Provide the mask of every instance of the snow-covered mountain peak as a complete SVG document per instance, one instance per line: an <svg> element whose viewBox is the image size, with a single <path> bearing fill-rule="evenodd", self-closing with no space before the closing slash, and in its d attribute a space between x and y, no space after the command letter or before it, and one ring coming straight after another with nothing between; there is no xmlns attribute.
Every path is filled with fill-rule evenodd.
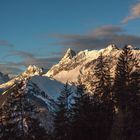
<svg viewBox="0 0 140 140"><path fill-rule="evenodd" d="M114 44L111 44L109 45L105 48L100 50L99 52L107 52L107 53L118 50L120 49Z"/></svg>
<svg viewBox="0 0 140 140"><path fill-rule="evenodd" d="M119 49L115 44L111 44L109 45L104 49L109 50L119 50Z"/></svg>
<svg viewBox="0 0 140 140"><path fill-rule="evenodd" d="M41 68L35 65L29 65L29 66L26 71L21 75L26 76L40 75L44 74L43 68Z"/></svg>
<svg viewBox="0 0 140 140"><path fill-rule="evenodd" d="M45 73L44 69L39 67L35 65L29 65L29 67L22 73L9 81L3 84L0 84L0 89L6 89L12 86L17 83L20 83L21 81L25 81L29 79L34 76L41 76Z"/></svg>
<svg viewBox="0 0 140 140"><path fill-rule="evenodd" d="M87 50L81 51L77 54L77 56L80 55L87 55L89 51L90 50L85 49Z"/></svg>
<svg viewBox="0 0 140 140"><path fill-rule="evenodd" d="M70 48L69 48L64 55L64 56L61 60L61 62L66 61L71 59L76 55L75 51L74 51Z"/></svg>
<svg viewBox="0 0 140 140"><path fill-rule="evenodd" d="M127 47L125 48L132 50L136 50L137 48L129 44L125 46Z"/></svg>
<svg viewBox="0 0 140 140"><path fill-rule="evenodd" d="M70 59L64 59L66 60L61 63L61 61L57 64L52 67L45 75L45 76L52 77L52 78L57 80L63 83L67 83L65 82L70 81L74 82L77 81L77 77L81 74L89 75L88 74L88 72L93 72L94 67L96 64L100 55L101 52L105 60L109 62L111 66L112 64L111 71L113 74L119 55L122 51L122 49L119 49L115 44L111 44L106 47L106 48L99 50L87 50L81 51L74 56ZM136 49L130 45L126 46L134 50L134 54L138 57L140 56L140 51ZM67 50L69 50L68 52L71 50L69 49Z"/></svg>

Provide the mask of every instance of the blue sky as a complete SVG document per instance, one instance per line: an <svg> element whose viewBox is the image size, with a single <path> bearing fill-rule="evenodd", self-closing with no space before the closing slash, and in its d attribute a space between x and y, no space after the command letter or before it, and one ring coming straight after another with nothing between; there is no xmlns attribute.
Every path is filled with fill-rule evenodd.
<svg viewBox="0 0 140 140"><path fill-rule="evenodd" d="M115 43L120 47L126 44L131 44L139 47L140 41L140 27L139 29L140 21L140 1L136 0L93 0L0 0L0 57L0 71L7 73L13 73L15 74L20 72L30 64L35 64L47 68L54 64L61 58L64 51L68 48L72 48L76 50L91 49L99 49L105 47L110 43Z"/></svg>

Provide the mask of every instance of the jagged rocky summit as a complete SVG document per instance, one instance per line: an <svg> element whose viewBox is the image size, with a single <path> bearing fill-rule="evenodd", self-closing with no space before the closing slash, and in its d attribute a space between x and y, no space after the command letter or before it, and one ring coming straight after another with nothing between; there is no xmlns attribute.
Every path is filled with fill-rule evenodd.
<svg viewBox="0 0 140 140"><path fill-rule="evenodd" d="M78 77L81 73L85 75L89 73L89 71L93 71L95 65L98 60L99 55L102 53L104 59L108 59L109 62L111 67L112 74L115 74L112 72L116 69L115 68L117 61L117 59L122 50L123 49L119 49L115 44L111 44L106 47L106 48L99 50L93 50L89 51L89 50L80 51L80 52L76 54L73 50L69 49L66 52L66 53L59 63L53 66L52 67L45 75L49 77L51 77L61 82L66 83L67 81L72 82L76 82L78 78ZM136 57L140 57L140 50L137 49L131 45L127 45L126 47L132 50L136 56Z"/></svg>

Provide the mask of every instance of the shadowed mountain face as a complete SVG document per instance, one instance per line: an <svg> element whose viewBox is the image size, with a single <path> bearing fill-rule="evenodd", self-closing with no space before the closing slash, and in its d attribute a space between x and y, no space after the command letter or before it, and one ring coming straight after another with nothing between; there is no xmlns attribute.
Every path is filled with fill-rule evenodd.
<svg viewBox="0 0 140 140"><path fill-rule="evenodd" d="M4 73L0 72L0 84L4 83L10 80L9 76L6 74L2 74Z"/></svg>
<svg viewBox="0 0 140 140"><path fill-rule="evenodd" d="M18 89L18 85L22 82L23 83L23 87L25 91L32 95L33 95L40 100L46 104L48 110L49 109L53 109L51 108L55 107L55 101L59 95L60 90L63 86L63 84L55 80L51 79L46 76L43 76L44 73L43 68L40 68L34 65L33 66L29 66L26 71L22 73L16 77L9 81L0 85L0 89L1 93L0 98L0 106L4 103L8 95L14 91L16 89Z"/></svg>
<svg viewBox="0 0 140 140"><path fill-rule="evenodd" d="M66 53L59 63L55 65L46 73L43 68L39 68L38 66L32 65L29 66L26 71L9 81L0 85L0 89L2 94L0 96L0 107L4 105L6 102L7 96L14 92L16 90L20 90L20 89L24 90L25 93L28 94L28 99L34 103L38 108L40 112L37 116L46 128L47 130L52 131L53 129L53 116L54 110L55 112L58 107L57 100L60 95L61 89L63 89L65 83L68 82L70 86L74 92L75 86L71 86L71 82L72 83L76 83L78 81L79 75L82 83L84 83L88 91L92 91L92 90L94 86L91 83L91 87L89 82L96 80L95 78L94 72L95 68L99 61L99 57L102 55L103 61L107 61L109 63L110 69L109 67L112 77L113 77L115 73L116 66L119 56L122 51L123 50L118 48L113 44L110 45L104 49L98 50L94 50L90 51L86 50L80 52L76 54L73 50L69 49L68 49ZM133 51L134 57L139 58L140 58L140 50L135 49L130 45L126 46ZM21 83L22 83L22 87L17 86ZM4 74L0 74L1 77L4 77ZM139 63L139 67L140 65L140 61L138 61ZM91 81L88 79L91 78Z"/></svg>
<svg viewBox="0 0 140 140"><path fill-rule="evenodd" d="M45 76L42 76L42 74L38 68L36 69L34 65L32 70L31 65L29 70L29 67L25 72L8 82L2 85L1 87L2 94L0 94L0 107L1 107L7 103L7 97L11 94L13 94L15 90L20 91L21 89L25 91L23 92L28 95L28 100L29 100L38 108L39 112L36 117L38 118L43 125L48 131L52 131L53 130L52 123L53 123L52 118L52 111L56 109L57 105L56 104L56 100L59 95L60 91L60 89L62 89L64 85L61 83L55 80L53 80ZM22 87L19 87L19 86L22 82Z"/></svg>
<svg viewBox="0 0 140 140"><path fill-rule="evenodd" d="M118 57L119 57L119 55L122 51L122 49L117 48L117 46L113 44L110 44L110 45L103 49L99 50L95 50L87 51L89 50L80 51L80 52L76 54L72 49L68 49L59 63L55 65L46 73L43 68L39 68L39 67L34 65L30 65L27 69L27 70L11 80L5 83L0 85L0 90L3 91L22 81L27 81L30 79L38 85L40 85L40 87L43 91L45 86L46 87L48 88L47 92L52 94L51 90L54 93L59 91L55 91L59 89L55 88L57 86L59 87L57 83L66 83L67 81L70 82L77 82L78 77L81 76L83 77L83 82L87 82L85 80L88 75L93 72L97 62L98 62L98 57L102 54L104 60L109 62L111 71L111 73L114 77L114 73ZM136 58L140 58L140 50L138 50L132 46L130 45L127 46L127 47L132 50ZM4 77L5 82L7 79L8 81L8 77L0 73L0 77ZM52 85L54 85L53 89L48 86L52 87ZM51 83L55 83L53 84L49 84ZM54 79L56 80L51 80ZM45 84L44 82L45 80Z"/></svg>
<svg viewBox="0 0 140 140"><path fill-rule="evenodd" d="M11 80L5 83L0 85L0 90L3 91L9 90L13 86L22 81L27 81L24 83L28 83L28 81L31 81L37 85L38 87L52 98L56 97L57 93L59 92L59 88L61 88L63 84L61 83L72 82L77 82L77 80L79 76L83 77L83 82L86 83L85 79L88 77L89 73L93 72L97 62L98 62L98 57L102 54L104 60L109 62L111 71L111 73L114 77L114 73L117 61L119 55L122 51L122 49L117 48L117 46L113 44L110 44L110 45L103 49L99 50L95 50L87 51L89 50L80 51L80 52L76 54L72 49L68 49L59 63L55 65L46 73L43 68L39 68L39 67L34 65L30 65L27 69L27 70ZM136 58L140 58L140 50L138 50L132 46L128 44L127 48L131 49L133 52ZM0 77L3 81L7 81L9 77L0 73Z"/></svg>

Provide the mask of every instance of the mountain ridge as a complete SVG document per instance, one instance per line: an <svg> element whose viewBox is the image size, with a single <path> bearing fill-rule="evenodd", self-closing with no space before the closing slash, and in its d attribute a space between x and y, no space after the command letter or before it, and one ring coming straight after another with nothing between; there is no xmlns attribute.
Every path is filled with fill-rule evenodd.
<svg viewBox="0 0 140 140"><path fill-rule="evenodd" d="M43 81L43 79L46 81L45 84L49 83L54 83L54 86L55 86L56 83L60 83L57 85L61 85L60 87L67 82L72 83L78 82L77 81L80 75L82 75L83 79L83 82L87 82L84 79L85 78L87 77L89 73L92 73L100 55L102 53L103 56L106 61L107 59L110 63L111 71L113 75L117 61L117 59L119 55L122 51L122 49L118 48L115 44L111 44L106 47L106 48L99 50L93 50L89 51L89 50L80 51L79 53L75 53L72 49L69 48L64 55L58 64L54 65L46 74L46 71L44 69L39 67L35 65L29 65L29 66L25 71L9 81L0 85L0 90L2 91L6 91L7 89L12 87L12 86L17 84L21 82L22 81L32 81L36 83L38 85L40 85L40 88L43 92L44 88L41 84L44 85L44 82L36 82L39 81ZM127 45L128 48L133 50L133 51L136 56L136 57L140 57L140 50L134 49L136 48L131 45ZM50 88L49 90L45 89L47 92L45 93L49 94L49 92ZM58 91L52 91L54 92L50 92L51 94ZM56 90L55 87L52 88L52 89ZM50 84L51 88L52 86L53 84L52 85Z"/></svg>
<svg viewBox="0 0 140 140"><path fill-rule="evenodd" d="M68 83L71 88L73 93L75 86L72 85L75 84L78 80L79 76L81 77L81 81L85 84L88 91L92 90L91 89L90 85L91 84L86 81L89 75L93 72L95 67L98 62L99 57L101 53L103 57L103 60L105 60L109 61L112 76L115 69L116 65L119 55L122 51L122 49L119 49L116 45L112 44L101 50L93 50L89 51L89 50L80 51L79 53L75 53L72 49L68 49L58 64L54 65L47 73L44 69L39 67L35 65L29 65L29 66L25 71L9 81L0 85L0 90L3 94L0 95L0 107L1 105L2 107L6 100L7 96L13 92L13 90L17 89L19 84L23 82L23 86L22 88L24 89L25 93L29 94L31 100L35 102L36 106L37 104L41 112L39 117L42 122L47 117L50 119L46 120L46 127L50 127L52 130L52 122L48 121L53 119L53 113L57 108L57 100L60 95L61 89L63 89L65 83L68 82ZM135 49L132 45L127 45L128 49L131 49L134 53L134 55L138 58L140 58L140 50ZM91 79L92 80L96 77L92 76Z"/></svg>
<svg viewBox="0 0 140 140"><path fill-rule="evenodd" d="M104 59L108 59L108 60L112 66L111 71L114 71L115 67L116 62L117 64L117 59L122 51L122 49L117 47L115 44L111 44L106 47L106 48L99 50L90 50L92 51L87 50L81 51L74 56L70 59L67 61L62 58L58 64L54 65L45 75L46 76L53 78L63 83L66 83L67 81L72 82L76 82L81 72L84 73L88 72L88 69L92 70L94 66L96 63L97 59L102 52L102 56L103 54ZM140 50L137 49L131 45L127 45L128 48L133 50L133 51L136 56L136 57L140 57ZM59 63L63 60L64 63Z"/></svg>

